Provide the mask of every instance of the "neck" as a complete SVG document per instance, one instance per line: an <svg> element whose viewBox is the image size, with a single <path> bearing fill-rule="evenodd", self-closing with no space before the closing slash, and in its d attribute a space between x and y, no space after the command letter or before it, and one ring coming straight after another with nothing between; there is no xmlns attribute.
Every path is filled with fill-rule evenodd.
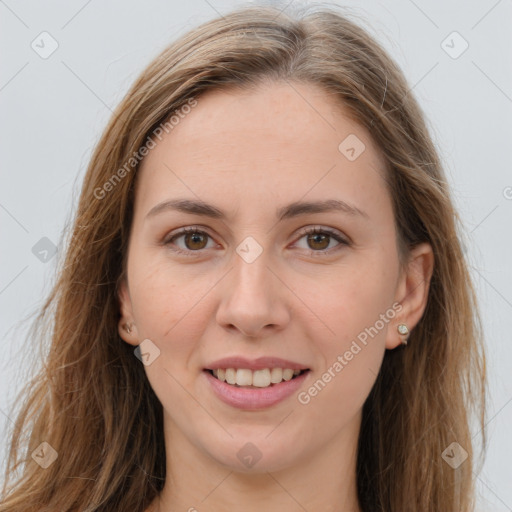
<svg viewBox="0 0 512 512"><path fill-rule="evenodd" d="M248 512L260 512L264 510L287 512L300 512L318 510L326 512L361 512L357 497L356 472L357 442L361 418L359 414L335 438L329 440L313 454L297 459L294 465L270 471L262 467L259 472L243 472L221 464L189 441L168 417L164 421L165 439L167 458L167 475L165 485L158 500L157 512L168 512L179 510L190 512L219 512L237 510Z"/></svg>

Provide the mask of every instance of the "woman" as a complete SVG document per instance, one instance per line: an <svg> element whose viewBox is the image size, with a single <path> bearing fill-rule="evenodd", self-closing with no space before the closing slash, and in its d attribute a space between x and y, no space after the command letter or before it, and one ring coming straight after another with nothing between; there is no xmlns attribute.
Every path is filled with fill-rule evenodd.
<svg viewBox="0 0 512 512"><path fill-rule="evenodd" d="M53 323L51 347L44 369L27 391L12 437L9 467L0 510L130 511L318 510L376 512L474 510L473 449L469 423L476 412L484 441L485 361L474 294L458 234L458 222L443 171L420 110L400 70L370 36L331 7L285 15L270 7L244 7L189 32L162 52L140 76L117 109L95 151L86 175L61 275L39 318ZM25 456L22 434L29 435ZM25 462L17 480L13 472Z"/></svg>

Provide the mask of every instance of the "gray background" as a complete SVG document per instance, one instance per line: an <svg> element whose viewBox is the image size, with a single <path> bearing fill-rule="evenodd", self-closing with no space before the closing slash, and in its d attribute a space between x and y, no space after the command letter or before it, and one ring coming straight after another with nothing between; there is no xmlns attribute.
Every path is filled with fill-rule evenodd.
<svg viewBox="0 0 512 512"><path fill-rule="evenodd" d="M0 37L2 52L0 83L2 185L0 189L1 254L0 281L0 332L3 353L0 370L0 427L3 439L11 420L7 414L16 393L27 377L27 355L37 357L37 347L22 346L27 325L23 318L39 309L55 275L57 257L51 254L53 244L62 253L62 231L75 206L80 185L90 154L115 106L144 66L169 42L193 26L225 12L240 2L221 0L191 0L174 4L168 1L32 1L0 0ZM451 1L397 0L390 2L343 2L348 11L367 20L366 26L397 61L405 73L428 118L468 234L467 251L480 300L489 360L490 401L488 408L489 447L483 470L478 476L479 511L512 511L511 462L512 392L511 359L512 274L510 270L512 201L511 145L512 125L512 0ZM59 44L55 52L44 59L31 47L32 41L40 53L51 49L49 36L38 36L45 30ZM7 448L2 440L0 454L3 462ZM470 47L459 56L466 40Z"/></svg>

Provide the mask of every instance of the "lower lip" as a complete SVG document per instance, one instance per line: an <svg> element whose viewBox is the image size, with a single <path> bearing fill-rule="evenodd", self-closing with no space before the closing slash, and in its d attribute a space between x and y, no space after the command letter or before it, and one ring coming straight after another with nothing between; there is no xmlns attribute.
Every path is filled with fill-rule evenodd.
<svg viewBox="0 0 512 512"><path fill-rule="evenodd" d="M222 401L234 407L249 410L260 409L269 407L284 400L298 390L303 383L310 371L306 371L298 376L288 381L284 381L265 388L248 388L236 387L225 382L221 381L205 370L203 372L208 380L213 390Z"/></svg>

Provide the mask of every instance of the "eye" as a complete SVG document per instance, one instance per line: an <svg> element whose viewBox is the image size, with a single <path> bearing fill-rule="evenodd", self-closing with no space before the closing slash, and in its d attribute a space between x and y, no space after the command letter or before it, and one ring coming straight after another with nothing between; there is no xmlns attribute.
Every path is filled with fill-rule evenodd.
<svg viewBox="0 0 512 512"><path fill-rule="evenodd" d="M213 248L207 246L208 240L211 236L204 230L192 226L184 228L175 233L164 241L164 245L169 246L174 252L188 256L193 256L200 255L195 253L199 253L204 249ZM321 255L332 252L343 246L349 246L350 242L344 238L341 234L328 228L315 227L306 229L302 231L299 240L305 238L307 246L305 248L310 254ZM181 238L183 238L184 248L174 242ZM329 247L333 240L339 243L333 247Z"/></svg>
<svg viewBox="0 0 512 512"><path fill-rule="evenodd" d="M186 247L182 248L180 246L172 247L172 250L180 254L191 255L190 253L197 252L203 249L212 247L206 247L206 244L210 235L204 231L194 227L187 227L182 229L169 238L164 241L164 245L174 245L173 242L183 237L183 241Z"/></svg>
<svg viewBox="0 0 512 512"><path fill-rule="evenodd" d="M305 238L307 246L305 249L309 251L310 254L324 254L333 250L337 250L341 244L341 246L349 246L350 242L344 238L338 232L328 228L314 227L302 231L302 235L299 240ZM329 247L333 240L339 243L333 247Z"/></svg>

